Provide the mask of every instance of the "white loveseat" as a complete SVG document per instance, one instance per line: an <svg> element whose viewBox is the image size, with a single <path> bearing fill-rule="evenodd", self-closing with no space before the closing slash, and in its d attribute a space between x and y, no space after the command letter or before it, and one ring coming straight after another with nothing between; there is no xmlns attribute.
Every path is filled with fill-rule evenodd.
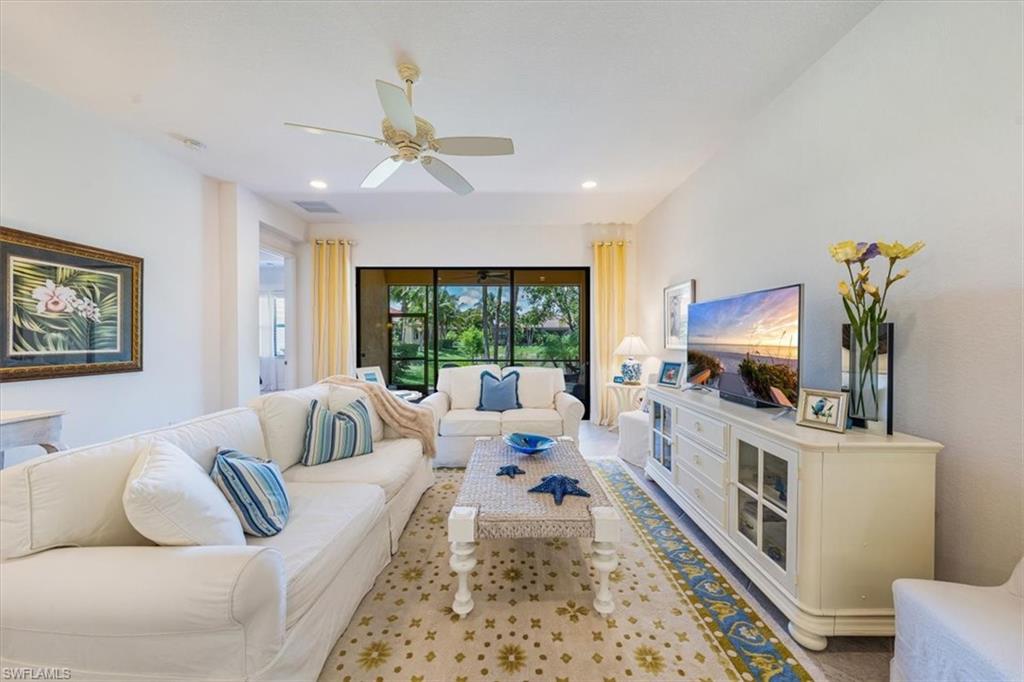
<svg viewBox="0 0 1024 682"><path fill-rule="evenodd" d="M439 371L436 391L420 403L433 409L438 433L438 454L434 465L464 467L472 452L476 438L522 432L551 436L568 436L578 441L579 430L585 407L577 398L565 392L564 375L560 369L536 367L508 367L501 371L497 365L476 365L456 368L444 368ZM481 374L486 370L497 376L505 376L512 371L519 371L518 396L522 408L499 412L478 411L481 391Z"/></svg>
<svg viewBox="0 0 1024 682"><path fill-rule="evenodd" d="M168 427L38 458L0 472L0 666L67 669L74 680L314 680L354 611L390 558L396 541L422 493L433 483L433 470L418 441L398 438L376 424L374 453L310 468L299 464L305 427L305 411L311 398L331 399L327 385L261 397L251 407L228 410ZM258 457L271 457L281 466L292 510L285 530L270 538L248 538L245 546L158 547L136 532L126 517L121 501L126 479L142 446L155 437L174 443L209 471L218 447L231 447Z"/></svg>
<svg viewBox="0 0 1024 682"><path fill-rule="evenodd" d="M999 586L983 587L948 582L913 579L897 579L893 585L896 622L895 653L890 666L891 682L939 682L967 680L1015 682L1024 679L1024 559L1020 560L1007 583Z"/></svg>

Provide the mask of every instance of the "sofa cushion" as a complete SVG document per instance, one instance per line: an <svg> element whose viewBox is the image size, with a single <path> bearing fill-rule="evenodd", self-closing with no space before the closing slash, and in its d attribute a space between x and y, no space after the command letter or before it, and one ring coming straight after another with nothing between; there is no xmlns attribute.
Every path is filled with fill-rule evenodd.
<svg viewBox="0 0 1024 682"><path fill-rule="evenodd" d="M365 391L349 386L332 385L329 389L328 408L335 413L360 398L365 401L370 417L372 429L372 437L374 442L382 440L384 436L384 422L377 413L369 396Z"/></svg>
<svg viewBox="0 0 1024 682"><path fill-rule="evenodd" d="M519 400L523 408L553 408L556 394L565 391L564 375L561 369L548 367L507 367L502 371L506 376L512 372L518 372L520 376L518 384Z"/></svg>
<svg viewBox="0 0 1024 682"><path fill-rule="evenodd" d="M501 373L497 365L474 365L465 367L443 368L439 372L436 389L449 395L452 409L474 409L479 405L481 389L481 374L484 370L500 377Z"/></svg>
<svg viewBox="0 0 1024 682"><path fill-rule="evenodd" d="M303 454L310 403L313 399L327 402L329 398L329 386L325 384L316 384L305 388L282 392L272 393L255 400L249 403L259 414L269 457L277 463L282 471L299 462ZM224 445L258 456L238 444L225 442Z"/></svg>
<svg viewBox="0 0 1024 682"><path fill-rule="evenodd" d="M216 458L211 477L228 502L246 534L263 537L275 535L283 529L289 517L289 502L281 474L277 464L271 460L260 460L234 450L222 450Z"/></svg>
<svg viewBox="0 0 1024 682"><path fill-rule="evenodd" d="M480 411L473 409L452 409L441 418L439 425L439 436L496 436L501 434L501 418L504 413Z"/></svg>
<svg viewBox="0 0 1024 682"><path fill-rule="evenodd" d="M174 546L244 545L245 541L238 519L228 502L206 472L191 458L175 445L161 439L153 439L142 444L136 461L130 473L122 495L122 502L129 521L138 532L158 545Z"/></svg>
<svg viewBox="0 0 1024 682"><path fill-rule="evenodd" d="M148 545L152 543L132 527L125 513L122 497L129 474L137 459L141 445L156 436L175 445L199 463L204 471L210 471L219 445L234 447L257 456L265 456L262 431L256 413L248 408L236 408L200 417L175 425L128 436L106 443L45 455L5 469L0 476L0 561L60 546Z"/></svg>
<svg viewBox="0 0 1024 682"><path fill-rule="evenodd" d="M284 472L284 479L289 482L334 482L365 483L381 486L388 501L398 492L422 462L423 456L422 446L419 440L406 438L384 440L374 444L374 452L365 456L335 461L314 467L295 466Z"/></svg>
<svg viewBox="0 0 1024 682"><path fill-rule="evenodd" d="M519 376L518 372L512 372L500 378L487 371L481 373L481 398L476 410L499 412L521 408L518 398L518 384Z"/></svg>
<svg viewBox="0 0 1024 682"><path fill-rule="evenodd" d="M371 485L340 483L313 483L287 482L287 490L291 505L290 519L284 530L272 537L248 538L248 545L275 548L282 554L287 581L286 594L286 627L291 628L317 600L374 526L385 515L385 498L381 488Z"/></svg>
<svg viewBox="0 0 1024 682"><path fill-rule="evenodd" d="M563 435L563 423L561 415L553 409L522 408L501 413L501 434L508 434L517 432L553 436Z"/></svg>
<svg viewBox="0 0 1024 682"><path fill-rule="evenodd" d="M330 411L325 404L315 400L311 402L307 425L305 448L301 462L305 466L316 466L332 461L365 455L373 451L372 428L365 400L359 399L335 412Z"/></svg>

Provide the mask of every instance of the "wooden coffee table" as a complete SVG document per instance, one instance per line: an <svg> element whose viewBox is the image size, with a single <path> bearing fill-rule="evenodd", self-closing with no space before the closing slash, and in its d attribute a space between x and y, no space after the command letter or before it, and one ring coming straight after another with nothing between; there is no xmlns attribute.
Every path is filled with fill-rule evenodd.
<svg viewBox="0 0 1024 682"><path fill-rule="evenodd" d="M561 438L555 446L546 452L528 456L516 452L499 438L479 438L468 464L458 497L448 518L448 537L451 547L450 565L458 577L458 586L452 606L454 612L464 617L475 607L468 581L470 573L477 563L474 553L478 541L485 539L550 538L592 538L592 563L599 576L599 584L593 604L598 613L606 615L614 611L614 603L609 586L609 574L619 565L615 545L619 541L621 520L571 438ZM590 497L566 496L561 505L556 505L551 494L526 492L541 481L542 476L562 474L579 480L579 486L590 493ZM496 475L500 467L514 464L526 472L512 478Z"/></svg>

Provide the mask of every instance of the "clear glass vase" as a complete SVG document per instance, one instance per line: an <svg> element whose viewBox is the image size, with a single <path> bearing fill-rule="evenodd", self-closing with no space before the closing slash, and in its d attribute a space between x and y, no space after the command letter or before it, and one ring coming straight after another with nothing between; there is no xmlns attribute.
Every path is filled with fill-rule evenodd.
<svg viewBox="0 0 1024 682"><path fill-rule="evenodd" d="M892 323L887 323L865 328L860 335L852 333L852 326L844 323L842 333L843 343L842 388L849 393L849 417L855 426L870 426L870 422L888 421L887 415L888 409L889 353L892 334Z"/></svg>

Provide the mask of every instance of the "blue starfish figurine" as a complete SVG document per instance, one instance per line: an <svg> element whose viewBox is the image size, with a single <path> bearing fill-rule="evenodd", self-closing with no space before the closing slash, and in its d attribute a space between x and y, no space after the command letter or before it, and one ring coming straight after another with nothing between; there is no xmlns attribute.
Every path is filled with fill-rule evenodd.
<svg viewBox="0 0 1024 682"><path fill-rule="evenodd" d="M500 467L496 475L499 476L507 476L514 479L516 475L524 475L526 472L515 465L509 465Z"/></svg>
<svg viewBox="0 0 1024 682"><path fill-rule="evenodd" d="M589 493L578 486L579 480L561 474L543 476L542 482L527 492L533 492L550 493L554 495L556 505L561 505L565 495L572 495L590 497Z"/></svg>

